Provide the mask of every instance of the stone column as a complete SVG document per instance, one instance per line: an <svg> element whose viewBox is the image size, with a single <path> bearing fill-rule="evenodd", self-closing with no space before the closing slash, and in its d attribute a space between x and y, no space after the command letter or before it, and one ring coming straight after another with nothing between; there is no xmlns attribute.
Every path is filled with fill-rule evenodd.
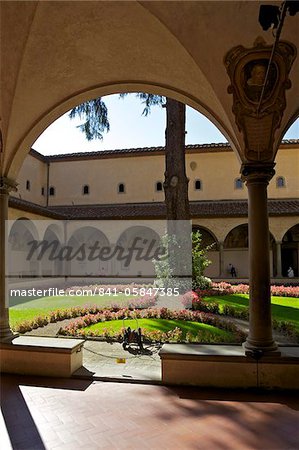
<svg viewBox="0 0 299 450"><path fill-rule="evenodd" d="M14 337L9 325L9 307L7 293L6 270L6 222L8 219L8 204L9 192L12 190L16 190L16 182L5 177L0 177L0 340L8 340Z"/></svg>
<svg viewBox="0 0 299 450"><path fill-rule="evenodd" d="M269 230L267 200L267 187L270 180L273 176L275 172L273 163L255 164L246 164L242 166L242 175L248 189L248 216L249 238L249 268L250 290L250 302L249 335L244 345L246 353L262 353L278 354L277 345L273 339L272 332L271 309L270 280Z"/></svg>
<svg viewBox="0 0 299 450"><path fill-rule="evenodd" d="M277 278L281 278L282 276L282 268L281 251L281 242L278 241L276 244L276 272L277 270L276 276Z"/></svg>
<svg viewBox="0 0 299 450"><path fill-rule="evenodd" d="M220 278L224 278L225 276L224 259L224 244L223 242L219 242L219 276Z"/></svg>

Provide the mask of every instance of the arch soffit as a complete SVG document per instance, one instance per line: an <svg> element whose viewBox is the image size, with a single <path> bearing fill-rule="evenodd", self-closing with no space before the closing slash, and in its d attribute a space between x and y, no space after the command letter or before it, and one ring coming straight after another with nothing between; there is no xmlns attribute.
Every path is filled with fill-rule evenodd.
<svg viewBox="0 0 299 450"><path fill-rule="evenodd" d="M156 231L149 227L145 226L141 226L136 225L138 226L132 226L122 231L122 232L119 236L116 242L116 245L126 244L131 243L132 238L137 236L138 236L138 231L149 233L155 239L157 244L161 243L160 242L160 237L157 233Z"/></svg>
<svg viewBox="0 0 299 450"><path fill-rule="evenodd" d="M198 224L194 224L193 226L192 224L192 231L196 231L198 228L200 232L200 228L201 229L205 231L211 235L214 240L218 245L219 241L217 237L214 232L210 230L210 228Z"/></svg>
<svg viewBox="0 0 299 450"><path fill-rule="evenodd" d="M47 233L53 233L56 237L59 242L62 243L64 242L64 231L62 226L60 225L62 224L50 224L45 230L43 236L45 240Z"/></svg>
<svg viewBox="0 0 299 450"><path fill-rule="evenodd" d="M26 126L26 131L19 135L17 141L13 144L10 139L9 150L10 154L6 157L5 161L4 174L9 177L15 178L22 163L32 144L45 129L49 125L62 114L72 107L88 98L101 95L107 95L116 91L107 87L124 84L136 85L134 89L125 88L125 91L130 92L138 90L144 90L150 92L149 87L155 85L159 87L159 93L175 98L188 104L204 114L212 120L229 140L235 150L237 149L240 141L240 135L236 135L236 128L233 120L231 116L230 106L227 115L221 102L227 100L226 91L228 79L225 80L225 89L213 89L207 77L202 69L205 64L200 65L194 56L194 51L191 51L190 43L178 36L177 31L171 30L169 25L162 18L161 11L157 14L149 11L153 6L143 2L132 2L129 13L125 17L126 22L122 31L124 32L129 25L132 29L132 24L137 23L131 19L140 17L141 25L145 23L149 25L151 31L156 30L160 37L165 37L168 45L171 44L175 54L180 54L184 56L184 61L188 57L188 64L186 67L186 71L191 68L194 75L196 72L199 78L195 77L194 79L197 83L201 79L205 80L206 88L208 85L209 98L204 103L201 91L201 98L198 94L198 89L193 88L196 84L189 91L185 93L180 90L180 86L185 86L181 81L173 79L170 86L165 85L166 76L163 83L157 75L152 77L152 84L149 80L151 73L147 74L147 79L140 82L132 80L119 82L115 81L116 67L111 72L110 78L114 78L113 83L105 82L98 88L98 92L91 95L86 95L92 91L87 82L86 87L82 92L82 84L80 93L74 91L65 96L58 104L56 99L56 103L49 107L44 106L47 109L39 113L38 117L31 121L30 125ZM19 71L19 80L26 79L25 75L22 71L22 64L27 59L27 65L35 66L32 62L31 58L32 54L30 52L34 46L32 36L38 36L40 41L39 31L41 16L44 21L46 16L44 8L47 8L46 2L39 2L36 14L34 16L33 22L29 36L26 42L24 53L25 57L22 60ZM244 45L251 45L257 31L261 32L256 20L254 18L254 26L250 25L246 31L245 41ZM234 45L241 40L240 32L242 31L240 27L231 34L228 42L221 45L228 45L227 49L228 51L233 41ZM140 47L148 49L149 40L140 33L141 39ZM59 13L55 10L55 15L52 9L53 18L56 20L51 21L47 15L47 21L50 22L52 27L56 26L57 17L59 17ZM287 29L287 38L292 35L294 23L290 22ZM88 9L89 18L88 27L98 19L98 16L93 17ZM24 90L22 85L17 83L17 87L16 91L19 97ZM287 129L290 125L293 119L291 121L284 118L283 130ZM20 108L16 107L16 114L12 115L14 121L17 120ZM106 41L109 33L111 33L111 26L109 26L105 32L105 37ZM248 5L249 2L244 2L244 12L248 8L253 6ZM72 17L76 17L76 6L72 8ZM216 108L209 108L208 103L218 105ZM100 14L98 9L103 9L99 8L94 11L95 15ZM121 41L119 34L117 33L118 43ZM61 9L64 2L60 2L59 8ZM219 97L215 91L223 93ZM23 97L23 106L27 104ZM218 6L217 8L216 15L219 16ZM74 25L70 22L68 29ZM56 66L62 61L58 60ZM108 2L104 2L106 8ZM35 56L36 57L38 50L36 49ZM23 110L21 114L26 115ZM207 8L204 5L199 7ZM84 10L84 17L87 10ZM26 50L30 46L30 51ZM63 73L63 69L61 69L60 73ZM35 105L31 105L32 110ZM288 121L288 126L284 125ZM110 68L106 69L109 73ZM140 88L136 87L139 83ZM55 28L52 28L52 34ZM46 91L46 85L43 90ZM246 15L244 13L241 18ZM291 98L289 92L288 97ZM221 18L222 22L225 19ZM296 71L294 66L293 71ZM120 92L119 87L117 92ZM149 2L154 4L156 2ZM81 20L82 24L85 22ZM150 36L152 40L153 35ZM217 108L218 113L215 112ZM160 8L160 6L154 6ZM63 29L65 27L59 27ZM218 77L218 79L223 77Z"/></svg>
<svg viewBox="0 0 299 450"><path fill-rule="evenodd" d="M21 217L13 221L13 223L11 223L11 227L9 231L9 235L11 234L14 228L20 224L27 230L28 230L35 240L39 240L39 233L37 228L32 220L25 217Z"/></svg>
<svg viewBox="0 0 299 450"><path fill-rule="evenodd" d="M286 234L287 233L292 229L297 226L299 229L299 224L297 220L297 223L296 223L288 228L282 236L282 241L283 239Z"/></svg>
<svg viewBox="0 0 299 450"><path fill-rule="evenodd" d="M80 226L80 227L74 230L69 237L67 241L67 245L69 245L72 240L76 242L76 236L81 233L88 230L89 232L89 237L97 235L103 240L104 245L110 246L109 245L109 241L105 233L97 228L93 226Z"/></svg>
<svg viewBox="0 0 299 450"><path fill-rule="evenodd" d="M138 2L132 2L129 8L125 7L125 11L118 5L117 9L113 9L113 4L104 2L106 6L96 8L92 6L92 2L86 2L83 9L76 4L72 5L72 15L67 27L61 25L61 16L67 12L67 2L58 2L59 10L52 8L45 2L39 2L32 20L21 58L19 62L18 73L10 118L11 123L16 122L22 109L22 117L26 116L24 109L30 103L31 124L18 126L20 135L11 136L15 133L13 125L5 136L9 153L5 160L4 175L15 178L25 156L36 139L52 122L74 106L88 99L120 92L148 91L172 97L193 107L207 116L226 136L235 149L238 144L231 123L219 99L199 64L195 61L187 47L165 24ZM77 73L77 69L82 71L82 59L76 58L76 54L85 56L84 49L88 49L89 58L85 61L92 65L91 75L75 78L80 79L80 83L65 83L65 73ZM32 89L46 93L49 80L58 75L56 91L44 103L39 100L45 96L40 95L35 108L34 99L29 102L26 97ZM72 33L78 34L77 27L78 23L86 35L81 47L76 48L75 57L65 52ZM139 54L150 55L147 72L134 68L134 79L130 79L131 69L122 70L125 66L131 68L127 61L133 58L138 60ZM102 52L98 57L96 52L90 54L95 45L93 32L98 29L98 18L104 23L102 34L95 33L96 39L103 39ZM122 60L113 59L105 51L106 46L124 50ZM47 58L45 63L51 73L47 73L46 82L42 71L33 70L37 62L43 67L40 57ZM117 33L113 29L107 7L114 10L113 21L121 24L121 32ZM126 40L136 40L136 32L140 39L138 47L129 45L124 46L123 32ZM98 65L102 66L100 80L93 67ZM157 69L157 62L164 60L164 71ZM34 86L30 84L30 73L35 77ZM50 37L43 31L48 28L50 21ZM152 51L156 41L161 43ZM52 51L55 57L51 58L48 53ZM128 75L119 79L120 73ZM70 44L70 52L75 49ZM35 119L31 114L36 111ZM22 84L25 79L26 89ZM12 21L11 28L16 25ZM53 36L57 36L57 40L53 40ZM94 84L95 79L100 85ZM47 26L42 26L46 20ZM86 16L89 20L82 20ZM126 63L120 67L122 61ZM66 63L72 65L64 67Z"/></svg>
<svg viewBox="0 0 299 450"><path fill-rule="evenodd" d="M138 92L145 92L167 96L182 102L201 113L211 121L227 139L235 152L237 158L241 162L237 151L238 145L236 138L228 129L221 118L211 111L207 105L201 102L196 98L191 96L185 92L177 90L169 86L156 85L155 83L151 83L139 81L121 81L116 83L88 88L85 91L77 93L70 97L64 99L58 104L54 105L52 110L47 112L38 119L31 127L26 135L24 136L4 167L5 175L9 178L16 179L18 173L23 163L33 144L44 131L56 120L75 106L90 99L125 92L131 93Z"/></svg>
<svg viewBox="0 0 299 450"><path fill-rule="evenodd" d="M291 217L287 218L292 220L285 221L281 221L279 222L279 226L270 223L269 226L270 231L274 238L276 242L282 242L282 240L285 234L292 228L297 225L299 225L298 221L298 217L289 218Z"/></svg>

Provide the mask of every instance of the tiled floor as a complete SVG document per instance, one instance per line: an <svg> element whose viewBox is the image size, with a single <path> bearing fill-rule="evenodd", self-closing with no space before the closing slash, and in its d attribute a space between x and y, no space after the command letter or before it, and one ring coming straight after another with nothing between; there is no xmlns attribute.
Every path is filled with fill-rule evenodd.
<svg viewBox="0 0 299 450"><path fill-rule="evenodd" d="M1 450L8 450L11 440L11 448L19 450L32 450L123 449L172 449L236 450L251 449L284 450L299 449L298 427L299 421L299 404L293 393L260 393L200 390L195 388L173 388L162 386L143 385L77 380L64 380L3 375L1 379L2 425L7 431L6 441L4 429L0 430L2 442Z"/></svg>

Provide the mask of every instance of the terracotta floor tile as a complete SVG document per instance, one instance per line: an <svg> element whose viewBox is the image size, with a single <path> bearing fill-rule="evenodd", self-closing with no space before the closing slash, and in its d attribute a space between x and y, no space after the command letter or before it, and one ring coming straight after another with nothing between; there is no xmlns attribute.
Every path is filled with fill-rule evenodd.
<svg viewBox="0 0 299 450"><path fill-rule="evenodd" d="M298 430L299 416L298 412L299 404L292 393L276 393L256 394L244 391L234 392L203 390L192 388L94 382L92 383L75 380L61 380L3 375L1 381L3 422L12 443L13 450L103 450L138 450L142 449L159 450L299 450Z"/></svg>

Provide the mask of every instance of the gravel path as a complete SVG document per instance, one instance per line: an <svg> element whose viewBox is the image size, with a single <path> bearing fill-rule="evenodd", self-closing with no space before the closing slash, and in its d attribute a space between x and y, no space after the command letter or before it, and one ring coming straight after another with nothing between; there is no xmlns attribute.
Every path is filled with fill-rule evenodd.
<svg viewBox="0 0 299 450"><path fill-rule="evenodd" d="M56 336L60 328L65 326L75 319L74 318L72 319L67 319L55 323L51 323L43 327L36 328L29 332L25 333L27 335L37 336L50 337Z"/></svg>

